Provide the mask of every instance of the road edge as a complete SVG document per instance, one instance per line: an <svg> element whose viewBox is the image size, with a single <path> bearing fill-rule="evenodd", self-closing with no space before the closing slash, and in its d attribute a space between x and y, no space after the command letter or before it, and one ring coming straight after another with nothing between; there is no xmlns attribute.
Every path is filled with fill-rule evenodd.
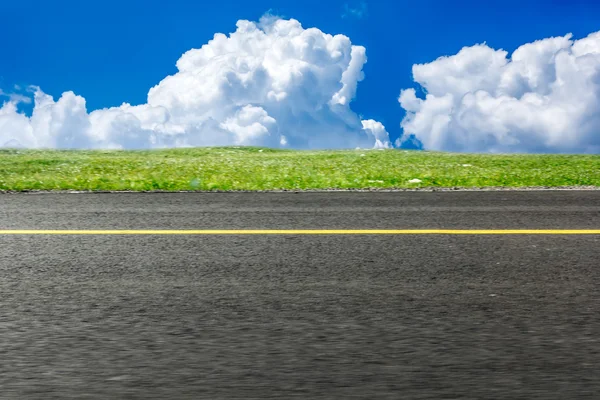
<svg viewBox="0 0 600 400"><path fill-rule="evenodd" d="M10 191L0 190L0 195L23 194L27 194L32 195L37 194L41 195L46 194L104 194L108 193L125 194L129 193L133 194L146 193L150 194L169 193L275 193L383 193L406 192L517 192L540 191L600 191L600 186L572 186L552 187L535 186L531 187L431 187L409 188L376 188L342 189L337 188L327 189L290 189L268 190L214 190L208 191L198 190L178 191L156 190L88 190L32 190Z"/></svg>

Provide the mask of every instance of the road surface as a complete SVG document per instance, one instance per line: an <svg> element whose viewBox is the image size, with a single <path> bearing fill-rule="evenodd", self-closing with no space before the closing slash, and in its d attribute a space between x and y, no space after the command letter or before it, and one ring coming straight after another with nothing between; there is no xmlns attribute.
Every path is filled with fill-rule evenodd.
<svg viewBox="0 0 600 400"><path fill-rule="evenodd" d="M374 229L471 229L600 230L600 192L554 192L343 193L221 194L33 194L0 195L0 399L545 399L596 399L600 390L600 234L577 235L405 235L118 235L13 234L13 230L89 230L324 229L351 230Z"/></svg>

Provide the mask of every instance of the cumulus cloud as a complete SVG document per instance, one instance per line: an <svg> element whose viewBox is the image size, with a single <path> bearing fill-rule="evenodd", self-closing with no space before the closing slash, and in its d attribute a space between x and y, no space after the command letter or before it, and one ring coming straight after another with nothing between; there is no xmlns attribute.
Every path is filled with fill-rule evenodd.
<svg viewBox="0 0 600 400"><path fill-rule="evenodd" d="M377 121L373 120L363 120L362 122L363 130L367 132L375 139L375 143L374 148L381 149L389 148L392 146L389 142L389 135L385 128L383 124Z"/></svg>
<svg viewBox="0 0 600 400"><path fill-rule="evenodd" d="M415 89L402 90L399 101L406 114L402 124L406 139L412 135L421 141L425 149L459 151L516 152L567 152L600 153L600 31L580 40L573 40L571 35L541 40L521 46L509 57L506 51L493 49L484 44L464 48L456 55L440 58L430 63L412 66L414 79L425 91L424 98L418 97Z"/></svg>
<svg viewBox="0 0 600 400"><path fill-rule="evenodd" d="M306 29L296 20L285 20L270 16L258 22L238 21L236 31L228 36L220 33L201 48L189 50L177 62L178 72L166 78L149 90L147 103L140 105L124 104L120 106L88 112L85 99L72 92L63 93L57 100L36 87L32 87L34 107L30 117L18 112L17 104L23 100L22 96L10 96L0 109L0 146L15 145L26 147L72 148L141 148L219 145L254 145L298 148L389 147L389 136L382 124L372 120L364 121L350 108L350 102L355 97L358 83L363 79L362 69L367 60L365 48L353 45L348 37L341 35L329 35L315 28Z"/></svg>

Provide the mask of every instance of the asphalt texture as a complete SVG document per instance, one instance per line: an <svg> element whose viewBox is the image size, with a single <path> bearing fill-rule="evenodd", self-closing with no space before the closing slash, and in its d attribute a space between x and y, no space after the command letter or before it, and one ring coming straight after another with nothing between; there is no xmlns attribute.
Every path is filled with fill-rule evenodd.
<svg viewBox="0 0 600 400"><path fill-rule="evenodd" d="M600 236L494 236L402 235L392 236L19 236L0 234L0 399L600 399ZM600 192L537 192L205 194L86 194L0 195L0 229L427 229L600 229Z"/></svg>

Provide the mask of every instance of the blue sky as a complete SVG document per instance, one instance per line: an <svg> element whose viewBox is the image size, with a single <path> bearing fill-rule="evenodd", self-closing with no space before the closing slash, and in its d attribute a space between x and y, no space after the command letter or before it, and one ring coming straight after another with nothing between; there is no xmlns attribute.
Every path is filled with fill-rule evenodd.
<svg viewBox="0 0 600 400"><path fill-rule="evenodd" d="M316 27L326 33L347 35L353 44L366 47L368 62L364 68L365 80L360 83L352 108L357 114L382 122L394 141L401 133L400 123L405 114L397 100L401 89L416 87L411 71L413 64L430 62L441 56L455 54L463 47L485 42L492 48L513 51L522 44L545 38L573 33L576 40L600 29L600 2L589 0L557 0L447 1L443 0L389 1L306 0L299 2L276 0L222 0L215 2L169 0L111 0L95 1L67 0L33 1L3 2L0 6L5 38L0 44L0 90L9 91L15 86L36 85L55 97L68 90L86 98L88 111L123 103L140 104L146 101L148 90L168 75L176 73L175 63L185 51L203 46L218 32L231 33L238 19L258 20L267 10L278 16L300 20L304 28Z"/></svg>

